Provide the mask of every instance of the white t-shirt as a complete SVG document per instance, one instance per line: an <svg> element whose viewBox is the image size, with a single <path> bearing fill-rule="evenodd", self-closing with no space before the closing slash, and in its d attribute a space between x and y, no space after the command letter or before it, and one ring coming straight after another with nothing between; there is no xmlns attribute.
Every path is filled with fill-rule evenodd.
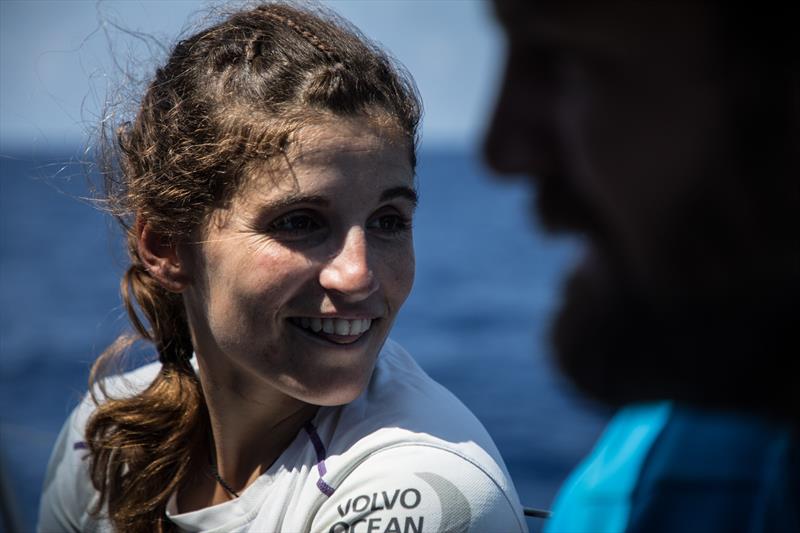
<svg viewBox="0 0 800 533"><path fill-rule="evenodd" d="M501 458L486 430L468 409L446 389L431 379L398 344L387 340L367 389L354 402L338 407L321 407L274 464L233 500L189 513L177 513L174 495L167 507L167 515L181 530L215 532L317 532L322 533L527 532L520 502ZM87 512L97 496L88 476L84 434L85 424L94 407L88 396L74 411L62 429L49 464L39 515L39 531L109 531L109 521L93 519ZM108 389L117 391L143 389L156 375L160 367L156 362L114 379Z"/></svg>

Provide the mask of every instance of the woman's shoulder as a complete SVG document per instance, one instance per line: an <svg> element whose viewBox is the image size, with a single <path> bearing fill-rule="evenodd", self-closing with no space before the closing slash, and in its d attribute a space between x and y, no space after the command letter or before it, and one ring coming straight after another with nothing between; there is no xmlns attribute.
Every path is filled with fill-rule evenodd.
<svg viewBox="0 0 800 533"><path fill-rule="evenodd" d="M453 393L429 376L419 365L409 352L398 343L389 338L381 351L372 379L361 397L351 404L353 408L361 408L360 402L374 409L381 408L382 414L414 420L418 422L435 421L438 425L445 421L435 419L440 415L447 414L457 419L458 425L477 426L482 427L472 413ZM384 409L393 404L396 409Z"/></svg>
<svg viewBox="0 0 800 533"><path fill-rule="evenodd" d="M365 458L331 486L329 495L314 517L312 531L355 531L360 521L364 523L364 530L379 531L453 531L526 532L524 517L515 490L488 472L483 465L473 462L452 450L417 442L395 445L375 452Z"/></svg>
<svg viewBox="0 0 800 533"><path fill-rule="evenodd" d="M160 363L154 362L123 373L106 377L99 382L92 385L92 390L86 393L81 401L73 410L65 422L58 437L49 461L40 504L39 521L39 529L43 531L56 530L90 530L103 529L107 527L93 519L88 512L96 497L96 492L89 477L89 457L85 436L85 432L88 421L96 409L98 402L102 402L111 397L120 397L131 396L145 389L157 375L161 367Z"/></svg>
<svg viewBox="0 0 800 533"><path fill-rule="evenodd" d="M154 361L143 365L131 370L109 376L102 379L103 388L107 391L108 395L115 397L122 397L134 395L142 391L150 385L156 377L160 371L162 366L160 362Z"/></svg>
<svg viewBox="0 0 800 533"><path fill-rule="evenodd" d="M414 520L425 521L425 530L431 521L447 527L468 524L482 524L480 530L524 530L519 500L499 452L482 424L454 395L427 375L399 344L388 340L380 355L376 370L367 390L351 404L338 408L324 408L315 421L317 433L315 437L324 456L317 457L326 469L322 478L331 496L320 516L324 523L333 525L337 518L345 523L353 523L369 499L370 517L377 519L384 515L383 528L402 511ZM458 518L443 511L449 508L462 510ZM399 524L400 530L417 527L419 521L409 525Z"/></svg>
<svg viewBox="0 0 800 533"><path fill-rule="evenodd" d="M76 408L71 418L73 423L83 427L96 408L98 402L103 402L111 398L123 398L133 396L141 392L151 384L161 370L161 362L148 363L131 370L107 376L92 384L92 390L86 393L81 402Z"/></svg>
<svg viewBox="0 0 800 533"><path fill-rule="evenodd" d="M428 443L438 443L446 447L460 443L473 442L496 455L495 446L483 425L467 407L450 391L430 377L404 348L392 340L388 340L382 350L373 376L367 388L361 396L343 408L340 420L351 422L364 430L368 428L394 428L397 435L403 435L405 439L421 439Z"/></svg>
<svg viewBox="0 0 800 533"><path fill-rule="evenodd" d="M41 498L38 529L42 531L63 530L106 530L109 526L92 518L88 511L94 504L96 493L89 476L88 467L88 451L85 439L85 431L88 420L96 408L95 399L102 402L105 398L132 395L146 388L153 380L161 369L160 363L150 363L129 372L104 378L101 383L93 386L94 396L88 391L81 402L75 407L63 426L54 446L48 466Z"/></svg>

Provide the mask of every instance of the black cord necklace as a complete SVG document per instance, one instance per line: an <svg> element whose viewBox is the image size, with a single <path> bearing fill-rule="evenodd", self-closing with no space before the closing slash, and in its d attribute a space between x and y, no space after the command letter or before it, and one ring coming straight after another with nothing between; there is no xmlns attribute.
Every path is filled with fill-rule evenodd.
<svg viewBox="0 0 800 533"><path fill-rule="evenodd" d="M212 474L214 478L223 488L227 493L235 498L239 498L239 495L220 475L213 461L211 461L209 466Z"/></svg>
<svg viewBox="0 0 800 533"><path fill-rule="evenodd" d="M213 445L209 447L209 453L208 457L209 461L209 466L211 473L218 484L231 496L235 498L239 498L239 494L222 478L218 471L215 460L213 451ZM209 445L214 441L209 437Z"/></svg>

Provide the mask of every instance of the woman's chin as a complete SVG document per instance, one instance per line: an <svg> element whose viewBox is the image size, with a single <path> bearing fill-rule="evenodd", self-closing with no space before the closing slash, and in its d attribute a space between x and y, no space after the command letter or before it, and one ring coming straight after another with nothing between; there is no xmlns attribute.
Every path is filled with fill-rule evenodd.
<svg viewBox="0 0 800 533"><path fill-rule="evenodd" d="M350 403L360 396L367 386L372 375L372 369L329 369L319 375L300 377L291 380L282 387L284 393L308 404L327 407L342 405Z"/></svg>
<svg viewBox="0 0 800 533"><path fill-rule="evenodd" d="M360 396L366 387L366 383L357 385L352 382L340 385L330 384L317 391L305 391L303 401L310 404L325 407L330 407L348 404Z"/></svg>

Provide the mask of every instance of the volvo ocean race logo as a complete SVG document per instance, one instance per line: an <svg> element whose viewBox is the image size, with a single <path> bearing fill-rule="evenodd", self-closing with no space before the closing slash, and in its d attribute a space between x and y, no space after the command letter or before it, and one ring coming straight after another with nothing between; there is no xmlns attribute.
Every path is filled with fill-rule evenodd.
<svg viewBox="0 0 800 533"><path fill-rule="evenodd" d="M429 486L438 497L438 505L423 501L423 491L412 487L375 492L349 498L336 508L342 520L330 527L329 533L424 533L432 531L425 528L425 519L427 514L429 525L431 516L439 515L437 533L462 533L468 531L471 521L471 512L468 500L456 485L440 475L430 472L420 472L414 474Z"/></svg>

